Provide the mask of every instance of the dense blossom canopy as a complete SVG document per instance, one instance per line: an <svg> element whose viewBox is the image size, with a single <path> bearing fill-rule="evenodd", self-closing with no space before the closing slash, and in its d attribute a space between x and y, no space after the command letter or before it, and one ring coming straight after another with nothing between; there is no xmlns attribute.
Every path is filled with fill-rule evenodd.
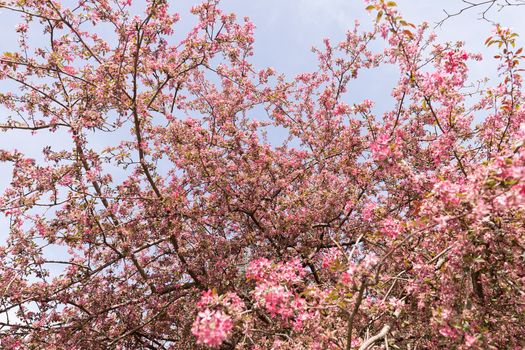
<svg viewBox="0 0 525 350"><path fill-rule="evenodd" d="M258 69L252 65L254 24L221 11L217 0L207 0L191 8L198 24L185 35L175 32L179 19L166 0L149 0L138 5L129 0L18 0L0 2L2 9L20 15L19 50L0 55L0 81L11 90L0 94L2 113L0 128L7 133L27 132L26 143L53 132L57 140L34 159L14 148L0 150L0 161L12 167L12 180L0 200L0 210L9 220L9 236L0 250L0 349L369 349L517 349L525 346L525 115L520 64L523 58L514 32L498 26L486 44L498 51L499 82L472 88L468 78L468 64L482 57L465 51L460 43L440 43L425 24L416 25L405 21L392 1L375 0L363 5L372 14L370 31L355 25L338 44L328 40L316 51L319 67L291 79L268 68ZM380 112L371 100L352 102L353 83L364 71L393 65L399 74L390 109ZM288 139L278 144L270 133L285 132Z"/></svg>

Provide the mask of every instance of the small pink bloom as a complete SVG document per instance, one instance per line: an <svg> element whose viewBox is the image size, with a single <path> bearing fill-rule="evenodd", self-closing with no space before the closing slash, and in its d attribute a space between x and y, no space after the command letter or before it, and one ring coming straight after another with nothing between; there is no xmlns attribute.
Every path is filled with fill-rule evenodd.
<svg viewBox="0 0 525 350"><path fill-rule="evenodd" d="M23 33L27 32L28 28L28 24L26 23L21 23L17 25L15 29L17 31L15 32Z"/></svg>
<svg viewBox="0 0 525 350"><path fill-rule="evenodd" d="M66 73L70 75L75 75L77 72L75 68L71 66L63 66L62 70Z"/></svg>
<svg viewBox="0 0 525 350"><path fill-rule="evenodd" d="M467 347L471 347L476 343L477 339L476 337L468 334L465 334L465 344Z"/></svg>
<svg viewBox="0 0 525 350"><path fill-rule="evenodd" d="M198 318L193 322L192 331L193 335L197 337L197 343L213 347L218 347L230 336L233 326L233 322L231 318L220 310L214 311L207 309L198 313Z"/></svg>

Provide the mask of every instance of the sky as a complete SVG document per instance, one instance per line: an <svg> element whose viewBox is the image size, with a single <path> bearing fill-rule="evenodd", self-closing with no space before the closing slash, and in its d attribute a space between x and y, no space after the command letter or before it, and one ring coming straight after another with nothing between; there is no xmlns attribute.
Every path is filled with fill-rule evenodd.
<svg viewBox="0 0 525 350"><path fill-rule="evenodd" d="M364 10L365 6L363 0L252 0L248 1L238 0L222 0L223 8L251 18L257 27L256 34L256 50L255 59L262 64L271 66L284 73L298 73L312 68L316 57L309 52L313 45L319 46L324 38L342 39L347 30L351 28L355 20L359 20L365 27L371 20L370 15ZM483 42L491 33L493 25L487 21L479 20L481 8L472 10L449 20L435 31L441 41L465 40L467 48L476 51L483 51ZM426 21L433 27L446 16L443 10L454 13L464 6L461 0L396 0L397 4L405 18L414 23ZM507 8L500 12L495 10L490 12L490 19L512 28L518 32L525 32L525 24L522 19L525 14L525 7L521 8ZM193 1L178 1L179 4L191 4Z"/></svg>
<svg viewBox="0 0 525 350"><path fill-rule="evenodd" d="M365 28L373 20L364 9L366 4L361 0L223 0L221 6L225 12L236 12L239 18L246 16L250 17L257 27L255 33L255 53L253 61L257 68L272 67L291 78L300 72L315 70L316 57L311 51L312 46L321 46L323 38L330 38L336 41L343 38L347 30L353 27L354 21L359 20ZM434 29L438 37L438 41L449 41L464 40L466 48L471 51L483 53L487 59L472 66L472 80L480 79L485 76L495 78L495 63L491 58L494 52L485 48L483 42L491 33L494 24L479 19L479 9L475 9L450 19L441 26ZM445 17L444 8L451 14L465 5L459 0L397 0L400 10L408 21L415 23L426 21L433 27ZM391 87L397 77L395 71L389 69L368 73L358 79L350 89L351 99L360 100L367 98L388 104ZM27 138L16 134L9 135L0 133L0 149L9 149L16 148L36 158L47 143L59 144L62 142L59 134L51 135L37 134L40 136ZM19 20L16 15L5 10L0 10L0 52L9 51L17 47L17 37L15 33L15 27ZM525 7L505 9L499 13L496 9L490 13L490 19L512 28L519 33L525 33ZM187 10L197 2L189 0L169 0L181 14L181 21L177 28L176 36L188 29L194 24ZM10 169L0 164L0 192L9 184L11 176ZM0 245L5 239L8 230L5 219L0 218ZM0 85L0 91L10 90L11 86L2 81ZM6 111L0 108L0 122L6 118ZM519 39L519 46L524 45L523 39Z"/></svg>

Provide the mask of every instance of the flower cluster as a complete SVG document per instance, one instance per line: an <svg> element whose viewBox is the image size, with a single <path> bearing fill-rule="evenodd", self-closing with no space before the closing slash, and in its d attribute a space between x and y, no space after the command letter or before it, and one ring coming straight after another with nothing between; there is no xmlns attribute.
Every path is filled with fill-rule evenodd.
<svg viewBox="0 0 525 350"><path fill-rule="evenodd" d="M197 339L197 343L206 345L212 347L219 347L232 333L234 326L234 322L238 319L245 308L245 306L241 299L234 293L229 293L219 296L216 291L212 290L203 293L197 305L200 310L192 326L192 333Z"/></svg>

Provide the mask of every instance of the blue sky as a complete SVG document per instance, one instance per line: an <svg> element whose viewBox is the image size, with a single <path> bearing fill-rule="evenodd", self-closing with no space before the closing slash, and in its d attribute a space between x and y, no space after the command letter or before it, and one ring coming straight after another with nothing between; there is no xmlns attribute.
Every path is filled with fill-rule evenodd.
<svg viewBox="0 0 525 350"><path fill-rule="evenodd" d="M342 38L346 30L352 27L356 19L365 25L371 21L362 0L252 0L248 1L236 0L222 0L223 9L238 12L239 17L249 16L256 23L256 53L255 58L258 63L271 66L284 73L295 73L312 68L315 58L310 52L311 45L319 45L324 37L336 39ZM475 51L483 51L483 41L490 35L493 25L478 19L480 10L474 9L448 21L440 28L435 28L439 41L464 40L468 49ZM444 9L452 13L463 7L461 0L397 0L398 5L407 19L415 23L426 21L433 25L445 17ZM525 32L525 24L522 19L525 14L525 7L505 9L501 12L491 11L490 15L493 20L513 28L518 32ZM193 3L193 1L186 0L176 2L182 7Z"/></svg>

